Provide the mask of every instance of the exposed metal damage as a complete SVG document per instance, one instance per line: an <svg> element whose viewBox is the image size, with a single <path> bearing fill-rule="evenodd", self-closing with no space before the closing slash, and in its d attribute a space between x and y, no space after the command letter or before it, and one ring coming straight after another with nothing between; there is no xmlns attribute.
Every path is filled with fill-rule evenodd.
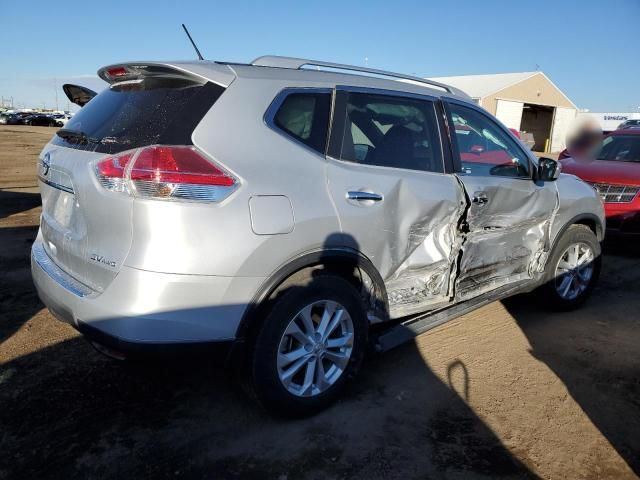
<svg viewBox="0 0 640 480"><path fill-rule="evenodd" d="M385 280L389 303L389 317L396 318L432 309L441 308L449 303L455 277L457 258L461 240L458 228L459 220L466 209L467 205L461 190L457 201L443 200L432 205L428 212L423 212L414 222L403 229L407 232L406 241L397 245L404 248L402 259Z"/></svg>
<svg viewBox="0 0 640 480"><path fill-rule="evenodd" d="M549 231L559 204L557 192L533 187L528 195L523 196L521 190L512 195L508 189L492 191L495 208L490 205L478 206L472 201L473 195L465 191L463 183L459 181L461 192L458 208L449 212L443 222L442 204L435 205L433 211L422 215L406 228L407 236L404 245L404 259L386 279L390 318L398 318L422 312L443 309L452 303L470 299L505 285L541 277L549 250ZM400 251L390 252L390 258L400 258ZM504 205L509 205L509 214L504 214Z"/></svg>

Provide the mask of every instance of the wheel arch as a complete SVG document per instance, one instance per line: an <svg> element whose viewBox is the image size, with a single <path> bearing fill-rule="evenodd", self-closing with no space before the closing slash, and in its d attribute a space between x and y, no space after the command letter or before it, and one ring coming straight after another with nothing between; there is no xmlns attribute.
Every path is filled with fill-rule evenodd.
<svg viewBox="0 0 640 480"><path fill-rule="evenodd" d="M279 268L262 284L245 311L236 332L236 338L239 342L244 343L251 338L252 334L259 324L267 302L276 291L289 279L302 271L322 268L330 272L344 277L361 288L368 302L367 315L370 321L388 321L388 301L387 294L383 279L371 261L360 252L349 248L332 248L330 249L321 249L303 254L291 260ZM370 285L362 278L357 278L356 270L370 279Z"/></svg>
<svg viewBox="0 0 640 480"><path fill-rule="evenodd" d="M552 241L551 250L552 251L563 234L573 225L585 225L595 234L599 242L603 241L604 237L604 227L599 217L594 214L588 213L584 213L575 216L568 220L558 231Z"/></svg>

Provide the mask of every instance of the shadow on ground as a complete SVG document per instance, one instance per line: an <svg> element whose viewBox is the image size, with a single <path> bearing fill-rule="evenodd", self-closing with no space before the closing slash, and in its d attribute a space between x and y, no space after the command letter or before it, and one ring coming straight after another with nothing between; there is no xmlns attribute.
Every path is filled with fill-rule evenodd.
<svg viewBox="0 0 640 480"><path fill-rule="evenodd" d="M430 372L412 345L368 361L364 375L352 386L343 401L313 418L293 421L272 419L244 396L227 377L224 370L194 359L128 367L103 358L79 337L14 360L0 367L0 422L2 426L0 471L8 478L254 478L367 478L407 478L465 474L465 478L530 478L534 476L504 448L500 441L460 398Z"/></svg>
<svg viewBox="0 0 640 480"><path fill-rule="evenodd" d="M256 478L426 478L437 477L492 478L534 478L533 474L503 446L497 437L453 390L440 381L430 370L413 344L369 359L341 402L311 419L279 420L269 416L239 390L222 365L213 363L210 357L157 358L151 362L130 366L104 358L79 336L13 359L0 366L0 478ZM34 291L28 283L19 283L14 295L33 299ZM22 257L28 256L29 243L24 241Z"/></svg>
<svg viewBox="0 0 640 480"><path fill-rule="evenodd" d="M604 258L602 275L592 297L583 308L597 312L590 315L581 314L581 310L563 313L545 312L541 316L540 299L533 294L516 297L503 302L528 339L534 357L547 365L564 384L573 398L597 428L636 474L640 477L640 415L633 415L629 412L640 412L640 359L637 354L640 343L640 264L640 251L634 242L619 240L607 242L604 246ZM603 349L602 345L609 345L611 350Z"/></svg>
<svg viewBox="0 0 640 480"><path fill-rule="evenodd" d="M0 219L8 217L12 215L26 211L41 205L41 198L39 193L36 193L17 190L10 191L4 190L0 190Z"/></svg>
<svg viewBox="0 0 640 480"><path fill-rule="evenodd" d="M0 228L0 311L2 320L0 324L0 345L43 307L33 289L30 272L30 247L37 234L37 226L20 221L11 222L7 217L30 210L40 205L40 195L36 193L0 190L0 219L4 220Z"/></svg>

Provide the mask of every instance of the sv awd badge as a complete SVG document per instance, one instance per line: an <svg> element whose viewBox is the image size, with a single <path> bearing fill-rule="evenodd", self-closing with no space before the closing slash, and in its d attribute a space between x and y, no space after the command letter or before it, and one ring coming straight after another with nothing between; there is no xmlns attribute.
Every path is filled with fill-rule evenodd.
<svg viewBox="0 0 640 480"><path fill-rule="evenodd" d="M96 254L91 254L90 259L90 260L95 262L104 264L114 268L116 267L116 262L111 260L106 259L104 256Z"/></svg>

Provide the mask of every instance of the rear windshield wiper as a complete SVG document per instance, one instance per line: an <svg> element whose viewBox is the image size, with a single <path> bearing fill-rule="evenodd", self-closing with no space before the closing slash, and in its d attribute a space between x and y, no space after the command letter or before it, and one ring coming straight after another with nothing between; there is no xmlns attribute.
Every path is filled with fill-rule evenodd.
<svg viewBox="0 0 640 480"><path fill-rule="evenodd" d="M84 144L90 144L99 143L100 140L95 139L88 136L83 132L62 128L57 131L56 135L71 143Z"/></svg>

